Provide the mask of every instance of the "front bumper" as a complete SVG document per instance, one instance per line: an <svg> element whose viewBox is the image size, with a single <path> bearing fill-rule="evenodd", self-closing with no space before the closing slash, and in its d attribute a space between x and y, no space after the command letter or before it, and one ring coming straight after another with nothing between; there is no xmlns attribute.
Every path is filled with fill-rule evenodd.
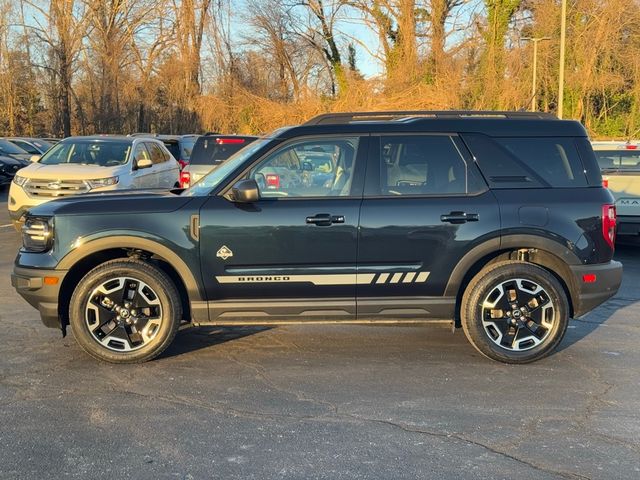
<svg viewBox="0 0 640 480"><path fill-rule="evenodd" d="M589 312L616 294L622 282L623 268L621 263L613 260L605 264L573 266L570 267L574 277L574 285L576 285L576 291L573 298L574 318L577 318ZM584 275L595 275L595 281L588 283L584 280Z"/></svg>
<svg viewBox="0 0 640 480"><path fill-rule="evenodd" d="M61 328L60 316L58 309L58 302L60 289L67 271L45 269L34 269L15 266L11 278L12 285L16 290L26 301L40 312L41 320L47 327L54 328ZM45 277L57 277L58 281L55 285L51 284L45 284Z"/></svg>

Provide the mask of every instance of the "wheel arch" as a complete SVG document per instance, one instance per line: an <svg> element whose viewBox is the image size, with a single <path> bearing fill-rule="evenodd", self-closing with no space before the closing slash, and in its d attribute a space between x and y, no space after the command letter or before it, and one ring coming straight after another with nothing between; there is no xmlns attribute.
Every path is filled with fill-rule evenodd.
<svg viewBox="0 0 640 480"><path fill-rule="evenodd" d="M462 296L469 282L485 267L503 260L516 260L525 257L528 262L541 266L553 274L563 287L567 296L571 317L574 313L574 306L578 305L578 287L569 265L581 265L580 260L573 252L557 242L532 235L513 235L500 238L494 238L475 247L471 250L458 262L451 275L445 289L445 296L456 297L456 326L460 326L460 309Z"/></svg>
<svg viewBox="0 0 640 480"><path fill-rule="evenodd" d="M171 278L179 292L182 302L184 318L191 319L191 303L201 301L202 297L199 285L194 275L185 262L171 249L154 241L142 238L130 236L116 236L89 241L66 255L59 264L58 268L68 270L61 285L58 300L58 312L64 325L68 323L68 306L75 287L80 279L95 267L109 260L134 256L148 257Z"/></svg>

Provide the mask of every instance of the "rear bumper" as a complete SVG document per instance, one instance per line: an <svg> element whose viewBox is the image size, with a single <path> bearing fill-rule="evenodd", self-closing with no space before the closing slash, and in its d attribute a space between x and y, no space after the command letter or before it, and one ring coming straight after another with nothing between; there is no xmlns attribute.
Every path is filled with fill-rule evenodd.
<svg viewBox="0 0 640 480"><path fill-rule="evenodd" d="M622 215L617 216L617 228L616 235L621 237L632 236L640 236L640 216Z"/></svg>
<svg viewBox="0 0 640 480"><path fill-rule="evenodd" d="M605 264L573 266L570 267L574 276L574 283L577 287L577 291L574 297L574 317L577 318L589 312L616 294L622 282L623 268L622 263L615 261L611 261ZM589 283L585 282L583 276L588 274L595 275L596 281Z"/></svg>
<svg viewBox="0 0 640 480"><path fill-rule="evenodd" d="M16 266L11 276L11 281L12 285L21 296L31 305L39 311L41 319L45 326L52 328L60 328L61 324L58 309L58 300L60 289L67 271L53 270L46 270L26 268ZM54 285L49 285L44 282L44 277L58 277L58 282Z"/></svg>

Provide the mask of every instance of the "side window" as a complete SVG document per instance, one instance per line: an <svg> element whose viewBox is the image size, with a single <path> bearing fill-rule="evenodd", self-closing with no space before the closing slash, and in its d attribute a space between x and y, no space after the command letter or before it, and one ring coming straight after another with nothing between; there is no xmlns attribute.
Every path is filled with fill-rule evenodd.
<svg viewBox="0 0 640 480"><path fill-rule="evenodd" d="M494 139L528 167L533 170L552 187L576 187L587 186L585 171L580 158L573 138L555 138L545 137L517 138L506 137Z"/></svg>
<svg viewBox="0 0 640 480"><path fill-rule="evenodd" d="M451 137L444 135L433 136L423 135L404 135L402 136L381 136L381 147L380 194L387 196L418 195L442 195L467 194L467 167Z"/></svg>
<svg viewBox="0 0 640 480"><path fill-rule="evenodd" d="M153 143L145 143L148 149L151 157L151 159L154 164L159 164L165 162L166 158L161 148L157 144Z"/></svg>
<svg viewBox="0 0 640 480"><path fill-rule="evenodd" d="M136 147L134 153L134 164L141 160L150 160L151 158L147 149L146 148L144 143L139 143Z"/></svg>
<svg viewBox="0 0 640 480"><path fill-rule="evenodd" d="M285 146L271 154L250 171L249 178L256 179L262 198L297 197L340 197L349 195L353 178L354 164L357 153L358 137L342 137L333 139L319 139L299 141Z"/></svg>

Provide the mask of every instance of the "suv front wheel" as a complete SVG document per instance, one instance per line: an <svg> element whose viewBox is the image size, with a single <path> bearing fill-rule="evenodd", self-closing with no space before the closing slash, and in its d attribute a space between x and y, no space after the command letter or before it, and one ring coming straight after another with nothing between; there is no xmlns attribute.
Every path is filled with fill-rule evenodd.
<svg viewBox="0 0 640 480"><path fill-rule="evenodd" d="M89 272L78 284L71 298L69 313L70 322L75 338L83 349L95 358L112 363L136 363L150 360L165 350L175 337L182 315L180 297L171 279L160 269L149 263L136 259L118 259L101 264Z"/></svg>
<svg viewBox="0 0 640 480"><path fill-rule="evenodd" d="M543 268L533 264L519 261L504 261L492 265L479 272L469 284L463 295L461 309L462 326L469 341L482 354L492 359L506 363L528 363L542 358L552 352L561 341L566 331L569 319L569 307L566 294L559 282L552 274Z"/></svg>

